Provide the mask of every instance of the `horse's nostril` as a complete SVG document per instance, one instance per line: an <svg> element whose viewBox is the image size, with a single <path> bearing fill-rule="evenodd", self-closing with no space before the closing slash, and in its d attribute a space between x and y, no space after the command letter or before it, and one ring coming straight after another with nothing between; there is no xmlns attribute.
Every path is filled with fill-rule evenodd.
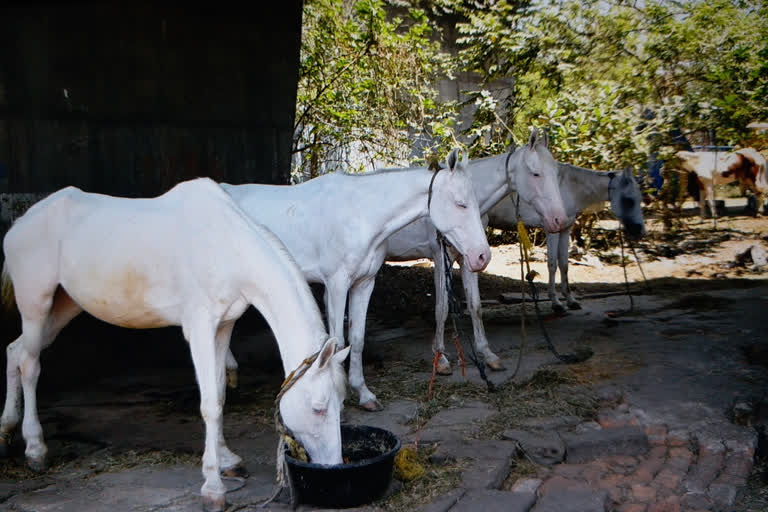
<svg viewBox="0 0 768 512"><path fill-rule="evenodd" d="M481 253L479 256L479 259L481 262L485 260L484 254Z"/></svg>

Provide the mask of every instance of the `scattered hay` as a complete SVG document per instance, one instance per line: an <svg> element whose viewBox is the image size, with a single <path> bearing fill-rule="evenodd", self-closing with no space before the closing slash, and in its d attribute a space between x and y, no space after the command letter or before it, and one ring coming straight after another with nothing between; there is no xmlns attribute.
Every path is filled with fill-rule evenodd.
<svg viewBox="0 0 768 512"><path fill-rule="evenodd" d="M174 451L168 450L130 450L117 454L107 453L95 460L88 460L80 461L80 465L88 464L96 473L111 472L117 472L138 467L156 467L160 466L167 467L179 465L189 465L196 466L201 463L201 455L187 452Z"/></svg>
<svg viewBox="0 0 768 512"><path fill-rule="evenodd" d="M502 485L502 490L509 491L511 490L516 481L522 478L534 478L539 474L538 467L532 462L523 458L516 458L513 459L509 474Z"/></svg>
<svg viewBox="0 0 768 512"><path fill-rule="evenodd" d="M420 462L416 446L409 445L402 448L398 453L395 458L394 464L395 468L395 477L404 482L410 482L424 475L425 471L424 465Z"/></svg>
<svg viewBox="0 0 768 512"><path fill-rule="evenodd" d="M436 446L431 447L420 447L417 454L416 460L423 466L424 472L422 476L411 481L405 481L401 490L376 505L383 510L394 512L411 512L421 506L431 502L450 491L458 487L460 483L461 473L465 468L460 462L438 465L429 463L429 456L435 451Z"/></svg>
<svg viewBox="0 0 768 512"><path fill-rule="evenodd" d="M614 379L621 376L633 374L643 366L642 362L619 353L601 353L595 355L585 362L569 365L562 370L563 378L568 381L575 384L586 386L597 383L602 381Z"/></svg>

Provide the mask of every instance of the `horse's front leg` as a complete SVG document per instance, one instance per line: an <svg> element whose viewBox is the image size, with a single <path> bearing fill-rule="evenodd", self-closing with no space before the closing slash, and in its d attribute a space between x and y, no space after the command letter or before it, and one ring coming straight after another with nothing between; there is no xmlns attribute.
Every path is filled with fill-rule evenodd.
<svg viewBox="0 0 768 512"><path fill-rule="evenodd" d="M498 371L502 371L506 369L501 360L496 354L491 351L484 329L482 318L482 308L478 282L478 273L470 271L462 258L458 260L460 265L462 276L462 281L469 310L472 321L475 347L477 352L482 354L485 363L491 370Z"/></svg>
<svg viewBox="0 0 768 512"><path fill-rule="evenodd" d="M560 301L557 295L555 282L558 262L558 256L560 240L559 233L546 233L548 277L549 278L548 293L551 303L552 310L557 313L565 313L565 308Z"/></svg>
<svg viewBox="0 0 768 512"><path fill-rule="evenodd" d="M709 204L712 217L713 221L713 228L717 230L717 212L715 203L714 186L714 180L707 185L707 200Z"/></svg>
<svg viewBox="0 0 768 512"><path fill-rule="evenodd" d="M221 479L219 462L220 458L220 443L223 439L222 428L223 391L225 383L225 351L216 346L216 323L197 310L190 322L184 325L183 329L189 343L201 397L200 410L205 426L205 445L202 461L202 472L204 480L201 490L203 510L219 512L226 508L225 487Z"/></svg>
<svg viewBox="0 0 768 512"><path fill-rule="evenodd" d="M345 348L344 323L344 318L349 287L349 279L345 277L341 277L337 275L325 282L325 292L324 296L326 305L326 311L329 335L336 338L337 346L339 350Z"/></svg>
<svg viewBox="0 0 768 512"><path fill-rule="evenodd" d="M561 290L566 299L566 303L569 309L574 310L581 309L581 305L574 299L569 286L568 273L568 267L569 263L568 259L569 253L570 235L571 229L570 227L557 234L559 235L558 249L558 261L561 278Z"/></svg>
<svg viewBox="0 0 768 512"><path fill-rule="evenodd" d="M446 287L445 266L443 255L439 248L433 253L435 292L435 334L433 342L433 354L441 354L435 366L435 372L440 375L450 375L452 371L450 363L445 355L444 334L445 328L445 324L448 314L448 292Z"/></svg>
<svg viewBox="0 0 768 512"><path fill-rule="evenodd" d="M381 411L383 408L374 395L366 386L362 366L362 357L364 342L366 316L371 294L374 288L375 274L361 279L353 285L349 292L349 340L351 348L349 377L350 385L359 395L359 403L362 408L372 412Z"/></svg>
<svg viewBox="0 0 768 512"><path fill-rule="evenodd" d="M224 381L217 382L217 387L218 399L223 408L226 401L226 391L225 382L229 385L231 376L230 357L234 363L235 381L236 381L237 364L230 350L230 341L232 332L234 325L234 321L228 321L220 324L217 330L215 339L216 361L218 365L220 361L225 361L226 377ZM220 417L219 434L219 451L218 453L220 469L223 475L233 477L247 477L247 472L242 465L242 458L231 451L226 444L223 433L223 413ZM218 369L216 375L222 374Z"/></svg>

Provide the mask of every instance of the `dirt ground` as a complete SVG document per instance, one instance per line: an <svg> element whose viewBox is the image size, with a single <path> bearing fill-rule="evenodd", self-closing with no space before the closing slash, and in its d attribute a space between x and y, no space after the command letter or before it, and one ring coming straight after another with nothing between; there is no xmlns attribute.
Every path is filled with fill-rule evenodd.
<svg viewBox="0 0 768 512"><path fill-rule="evenodd" d="M649 287L629 251L627 270L636 310L629 314L619 248L599 242L614 235L615 221L603 220L593 249L573 251L568 277L584 309L553 316L545 299L541 304L548 332L560 350L567 353L587 344L595 355L587 363L560 365L542 343L541 330L528 305L528 340L519 373L512 374L520 349L520 305L494 302L502 293L520 290L517 245L494 245L492 263L479 279L489 342L508 367L505 372L490 374L498 392L490 394L474 368L435 381L432 395L427 399L435 311L430 263L386 264L379 273L370 306L364 358L367 383L385 405L385 412L375 416L355 408L357 396L348 396L345 421L390 427L404 441L458 438L475 442L497 442L507 429L541 417L565 417L593 423L606 407L623 407L640 418L660 418L672 428L714 420L727 423L734 401L751 402L755 407L746 433L768 424L765 389L768 384L768 332L762 317L768 304L768 269L735 257L755 245L768 250L768 218L744 217L735 200L716 231L693 215L683 219L683 228L669 235L654 218L647 221L648 237L635 244ZM113 329L86 317L76 320L43 355L39 400L40 415L51 456L51 470L37 476L23 466L23 442L15 442L11 458L0 461L0 510L32 512L117 511L199 511L200 462L202 435L197 393L188 353L178 330L132 331ZM244 458L251 476L228 495L231 511L250 511L273 490L275 433L272 425L273 401L282 379L273 340L258 315L251 314L237 323L231 346L241 365L240 387L228 394L224 425L230 447ZM366 510L410 510L438 502L466 480L466 465L431 463L427 452L419 454L428 471L422 478L397 485L391 495ZM747 485L738 486L738 498L729 508L711 509L745 512L767 510L765 445L759 444ZM519 476L550 478L550 472L515 461L500 492L510 489ZM537 246L532 265L540 274L535 282L546 300L545 249ZM10 342L19 324L4 317L3 339ZM458 320L463 333L472 333L467 315ZM630 498L616 497L613 510ZM600 397L612 389L610 405Z"/></svg>

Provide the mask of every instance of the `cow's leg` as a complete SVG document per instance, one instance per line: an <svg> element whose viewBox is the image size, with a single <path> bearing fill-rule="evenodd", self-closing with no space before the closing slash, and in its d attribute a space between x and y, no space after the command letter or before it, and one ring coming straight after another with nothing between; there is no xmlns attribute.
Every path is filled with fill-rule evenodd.
<svg viewBox="0 0 768 512"><path fill-rule="evenodd" d="M561 290L566 299L566 303L569 309L574 310L581 309L581 305L574 299L569 286L568 275L568 261L570 237L571 228L570 227L557 234L559 238L558 247L558 261L561 278Z"/></svg>
<svg viewBox="0 0 768 512"><path fill-rule="evenodd" d="M216 345L216 361L225 361L226 376L224 381L217 382L218 401L224 406L226 399L226 390L225 381L229 384L230 378L230 364L229 357L234 361L235 379L236 384L236 378L237 364L230 350L230 344L231 336L234 325L234 321L222 322L217 329L215 341ZM223 413L220 417L219 434L219 449L218 453L219 461L219 466L223 475L242 477L247 476L247 473L242 465L242 458L231 451L226 444L223 433ZM217 375L221 374L217 370Z"/></svg>
<svg viewBox="0 0 768 512"><path fill-rule="evenodd" d="M546 233L547 251L547 259L549 283L548 293L553 311L557 313L564 313L565 309L559 299L557 295L555 282L558 262L558 255L560 238L558 233Z"/></svg>
<svg viewBox="0 0 768 512"><path fill-rule="evenodd" d="M352 388L359 394L359 406L368 411L375 412L383 409L382 405L377 401L376 397L366 386L363 372L362 357L364 346L364 340L367 310L375 282L375 274L359 280L349 289L349 341L351 349L349 375L349 381Z"/></svg>
<svg viewBox="0 0 768 512"><path fill-rule="evenodd" d="M202 472L204 480L201 490L203 509L207 511L223 511L226 507L225 493L226 489L221 479L219 461L220 444L223 438L221 433L223 404L220 389L223 390L225 383L225 350L221 350L216 347L216 323L199 312L195 312L192 319L182 327L189 343L201 397L200 410L205 426L205 446L202 459Z"/></svg>
<svg viewBox="0 0 768 512"><path fill-rule="evenodd" d="M487 338L485 334L482 318L482 308L478 282L478 277L476 272L472 272L464 262L463 258L458 259L462 275L462 281L473 327L473 341L477 352L482 354L486 365L492 370L497 371L503 371L505 368L500 358L490 350Z"/></svg>
<svg viewBox="0 0 768 512"><path fill-rule="evenodd" d="M445 324L448 314L448 293L446 287L445 264L442 252L438 249L433 255L434 269L435 295L435 334L433 342L433 353L440 354L435 370L438 375L450 375L452 371L450 363L445 355L444 335L445 333Z"/></svg>

